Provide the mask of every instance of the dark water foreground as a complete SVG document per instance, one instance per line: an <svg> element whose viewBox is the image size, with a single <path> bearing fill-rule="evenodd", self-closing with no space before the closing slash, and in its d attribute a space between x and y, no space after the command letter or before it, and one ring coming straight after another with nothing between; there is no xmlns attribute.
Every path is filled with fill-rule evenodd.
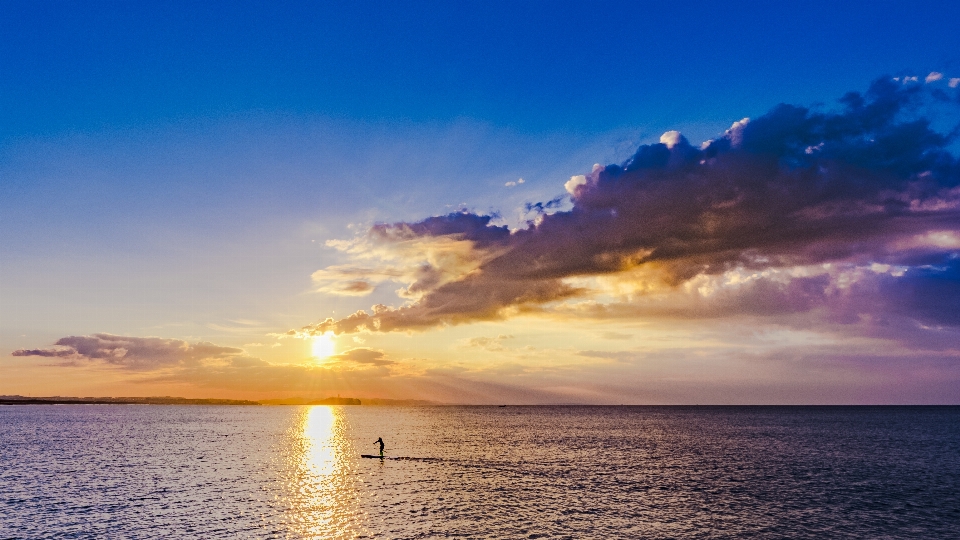
<svg viewBox="0 0 960 540"><path fill-rule="evenodd" d="M0 538L432 538L455 537L498 538L960 538L960 407L228 407L206 406L41 405L0 408ZM361 459L359 454L374 454L377 436L387 441L387 455L406 459Z"/></svg>

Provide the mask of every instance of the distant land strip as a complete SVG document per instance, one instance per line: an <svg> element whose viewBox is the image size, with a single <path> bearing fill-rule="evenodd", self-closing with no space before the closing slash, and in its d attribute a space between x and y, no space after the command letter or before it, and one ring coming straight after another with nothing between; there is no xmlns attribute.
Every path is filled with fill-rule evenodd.
<svg viewBox="0 0 960 540"><path fill-rule="evenodd" d="M162 405L259 405L258 401L222 399L195 399L165 396L155 397L65 397L61 396L43 397L29 397L15 395L11 396L0 396L0 405L54 404L139 404Z"/></svg>
<svg viewBox="0 0 960 540"><path fill-rule="evenodd" d="M373 398L363 400L356 398L331 397L323 399L303 398L298 397L294 398L259 400L261 401L201 398L197 399L167 396L151 397L66 397L62 396L40 397L32 397L16 395L1 395L0 400L0 405L23 405L92 404L136 404L159 405L350 405L417 406L438 405L438 403L426 400L385 399Z"/></svg>

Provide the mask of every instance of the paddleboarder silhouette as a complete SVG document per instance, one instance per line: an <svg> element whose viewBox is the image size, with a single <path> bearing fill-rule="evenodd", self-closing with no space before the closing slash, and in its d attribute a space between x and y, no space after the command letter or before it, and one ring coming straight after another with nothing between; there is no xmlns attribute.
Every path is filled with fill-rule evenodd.
<svg viewBox="0 0 960 540"><path fill-rule="evenodd" d="M385 445L382 439L378 437L377 441L375 441L375 444L379 444L380 448L380 457L384 457L384 447Z"/></svg>

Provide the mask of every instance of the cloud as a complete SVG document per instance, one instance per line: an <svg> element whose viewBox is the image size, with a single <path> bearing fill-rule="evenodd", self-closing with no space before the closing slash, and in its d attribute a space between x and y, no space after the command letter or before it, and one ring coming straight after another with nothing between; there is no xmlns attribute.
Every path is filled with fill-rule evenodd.
<svg viewBox="0 0 960 540"><path fill-rule="evenodd" d="M481 348L490 351L500 351L504 350L503 342L506 340L513 339L515 336L500 334L495 337L476 337L465 340L464 345L470 348Z"/></svg>
<svg viewBox="0 0 960 540"><path fill-rule="evenodd" d="M70 336L59 339L54 345L60 348L50 349L20 349L12 352L12 356L30 356L63 358L75 361L101 362L129 369L146 370L169 366L195 364L204 361L222 361L257 360L246 357L243 349L220 346L207 342L199 342L192 344L182 340L151 337L133 337L99 333L87 336Z"/></svg>
<svg viewBox="0 0 960 540"><path fill-rule="evenodd" d="M71 357L75 355L76 351L72 349L19 349L12 352L12 356L27 356L50 357Z"/></svg>
<svg viewBox="0 0 960 540"><path fill-rule="evenodd" d="M365 295L371 293L374 287L370 282L361 279L359 280L352 280L345 283L337 291L337 293L345 295Z"/></svg>
<svg viewBox="0 0 960 540"><path fill-rule="evenodd" d="M570 178L564 185L564 189L568 194L573 195L579 187L587 184L587 179L585 175L575 175ZM597 163L594 167L594 171L595 171L602 167Z"/></svg>
<svg viewBox="0 0 960 540"><path fill-rule="evenodd" d="M635 401L657 403L780 403L784 404L839 403L934 404L955 402L960 393L960 366L958 354L927 354L861 344L857 347L804 343L799 345L757 349L739 348L733 356L730 351L715 347L668 350L580 351L580 356L606 361L593 369L608 374L602 380L603 390L611 395L632 393L642 397ZM596 384L592 377L582 376L582 388L587 391ZM608 375L616 373L634 375L615 378Z"/></svg>
<svg viewBox="0 0 960 540"><path fill-rule="evenodd" d="M381 351L374 350L369 348L355 348L338 355L333 355L328 358L333 360L353 362L359 364L369 364L379 366L395 364L395 362L385 358L385 354Z"/></svg>
<svg viewBox="0 0 960 540"><path fill-rule="evenodd" d="M177 388L179 392L189 387L196 396L224 395L252 399L301 396L322 398L339 394L352 397L419 398L451 403L554 403L889 403L954 403L960 395L960 350L927 352L892 346L880 340L861 340L853 344L838 344L825 340L790 344L754 337L737 345L718 346L714 345L664 349L639 343L627 350L598 350L568 351L569 356L544 365L541 358L530 363L448 364L419 370L413 361L382 366L383 352L370 349L354 349L341 355L349 360L323 364L274 364L242 355L215 355L213 360L153 364L153 370L123 370L125 388ZM72 362L61 369L75 369L89 362ZM563 352L555 350L543 353L552 357Z"/></svg>
<svg viewBox="0 0 960 540"><path fill-rule="evenodd" d="M316 292L345 296L365 296L371 294L378 283L396 278L403 277L402 273L382 269L347 266L332 266L312 273L311 277L316 286Z"/></svg>
<svg viewBox="0 0 960 540"><path fill-rule="evenodd" d="M939 72L932 72L925 77L925 83L929 83L941 80L943 78L943 74Z"/></svg>
<svg viewBox="0 0 960 540"><path fill-rule="evenodd" d="M338 394L362 398L428 399L444 403L492 404L512 403L519 404L548 404L582 402L586 401L574 393L538 387L525 381L515 384L505 382L503 376L489 376L497 380L490 380L482 375L453 368L431 370L421 373L406 373L389 366L379 366L367 364L339 363L329 366L317 366L290 364L239 366L227 364L188 366L174 370L149 374L132 382L151 385L160 384L187 384L198 388L230 391L232 396L239 394L255 399L269 397L327 397Z"/></svg>
<svg viewBox="0 0 960 540"><path fill-rule="evenodd" d="M290 333L426 330L437 326L501 319L527 312L586 313L580 302L654 316L673 310L676 316L781 315L816 311L829 319L846 311L860 317L890 308L907 319L956 324L945 306L960 301L953 262L960 232L960 163L948 150L955 136L935 131L931 95L923 85L901 85L886 77L873 83L865 93L848 92L831 111L781 104L761 117L740 120L718 138L695 148L679 132L667 132L659 143L644 145L622 165L595 166L589 174L574 176L564 185L573 206L566 211L541 212L523 228L512 231L492 223L492 217L464 211L411 223L378 224L356 240L332 243L361 260L374 261L405 285L400 295L407 303L392 308L381 304L337 320L330 318ZM885 264L901 273L882 276L868 269Z"/></svg>
<svg viewBox="0 0 960 540"><path fill-rule="evenodd" d="M863 337L898 342L914 350L939 351L954 350L960 352L960 319L954 307L960 296L960 261L951 258L938 264L915 266L825 264L801 268L766 270L759 272L732 271L719 276L699 276L677 289L644 295L618 302L585 301L557 307L546 314L567 319L583 318L597 320L708 320L731 319L748 328L757 328L760 323L802 329L837 338Z"/></svg>

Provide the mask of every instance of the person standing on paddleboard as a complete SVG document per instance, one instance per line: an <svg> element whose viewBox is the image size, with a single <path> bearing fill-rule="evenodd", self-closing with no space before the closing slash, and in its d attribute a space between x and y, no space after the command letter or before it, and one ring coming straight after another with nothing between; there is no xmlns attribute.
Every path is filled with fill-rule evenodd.
<svg viewBox="0 0 960 540"><path fill-rule="evenodd" d="M379 444L380 446L380 457L384 457L384 447L385 445L382 439L378 437L377 441L375 441L375 444Z"/></svg>

